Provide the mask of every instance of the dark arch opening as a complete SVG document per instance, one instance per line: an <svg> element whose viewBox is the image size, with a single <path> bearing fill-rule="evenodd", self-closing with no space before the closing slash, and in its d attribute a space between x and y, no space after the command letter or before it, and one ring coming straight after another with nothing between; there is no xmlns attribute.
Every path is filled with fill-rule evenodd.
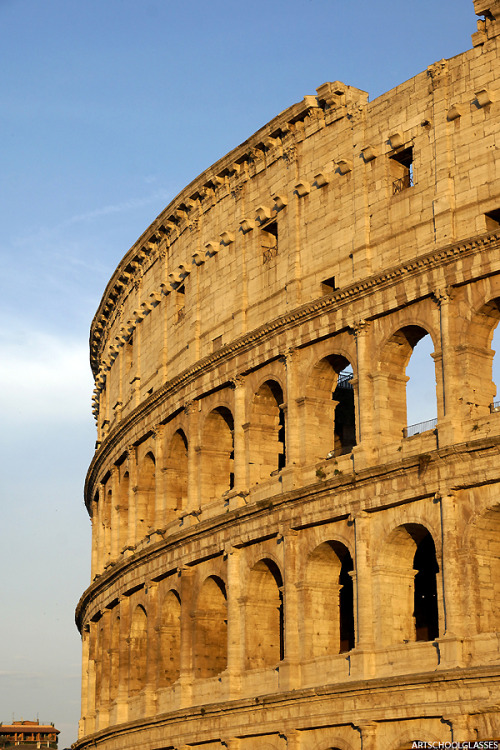
<svg viewBox="0 0 500 750"><path fill-rule="evenodd" d="M414 557L413 567L416 571L414 586L414 610L416 641L431 641L439 637L438 607L437 598L437 574L439 569L436 557L435 545L431 535L428 532L418 544Z"/></svg>

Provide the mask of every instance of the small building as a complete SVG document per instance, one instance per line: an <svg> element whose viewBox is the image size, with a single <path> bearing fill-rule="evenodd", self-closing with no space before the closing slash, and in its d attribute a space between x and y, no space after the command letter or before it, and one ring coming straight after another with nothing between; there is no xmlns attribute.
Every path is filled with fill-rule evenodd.
<svg viewBox="0 0 500 750"><path fill-rule="evenodd" d="M34 748L50 748L57 749L58 745L58 738L59 730L54 727L54 724L40 724L38 720L34 721L26 720L15 721L11 724L0 724L0 748L23 748L31 750Z"/></svg>

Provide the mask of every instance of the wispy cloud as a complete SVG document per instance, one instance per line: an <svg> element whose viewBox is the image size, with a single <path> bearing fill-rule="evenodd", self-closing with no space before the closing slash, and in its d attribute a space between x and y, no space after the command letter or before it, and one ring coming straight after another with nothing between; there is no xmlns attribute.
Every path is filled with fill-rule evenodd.
<svg viewBox="0 0 500 750"><path fill-rule="evenodd" d="M88 362L88 352L86 342L63 339L35 330L13 330L0 334L0 345L2 352L0 363L0 398L3 424L32 425L42 421L46 424L73 421L82 421L88 418L89 401L92 385Z"/></svg>
<svg viewBox="0 0 500 750"><path fill-rule="evenodd" d="M119 214L140 208L161 200L165 202L172 198L172 193L166 190L160 190L147 196L140 198L132 198L122 202L105 206L81 213L68 218L53 228L54 232L79 223L86 222L90 222L98 218L112 214Z"/></svg>

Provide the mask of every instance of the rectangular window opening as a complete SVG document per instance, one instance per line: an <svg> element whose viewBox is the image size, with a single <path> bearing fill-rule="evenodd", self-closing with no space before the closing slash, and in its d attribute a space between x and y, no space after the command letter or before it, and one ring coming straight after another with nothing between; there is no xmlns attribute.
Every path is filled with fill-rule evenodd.
<svg viewBox="0 0 500 750"><path fill-rule="evenodd" d="M218 350L222 347L222 335L219 336L212 340L212 351L214 352Z"/></svg>
<svg viewBox="0 0 500 750"><path fill-rule="evenodd" d="M494 231L500 227L500 209L496 209L485 213L486 229L488 231Z"/></svg>
<svg viewBox="0 0 500 750"><path fill-rule="evenodd" d="M413 147L408 147L390 156L393 193L395 195L414 185L413 160Z"/></svg>
<svg viewBox="0 0 500 750"><path fill-rule="evenodd" d="M332 293L337 289L335 281L335 275L326 279L321 282L321 291L323 295L327 295Z"/></svg>
<svg viewBox="0 0 500 750"><path fill-rule="evenodd" d="M278 228L277 221L273 220L261 227L261 245L263 253L263 264L267 263L278 254Z"/></svg>

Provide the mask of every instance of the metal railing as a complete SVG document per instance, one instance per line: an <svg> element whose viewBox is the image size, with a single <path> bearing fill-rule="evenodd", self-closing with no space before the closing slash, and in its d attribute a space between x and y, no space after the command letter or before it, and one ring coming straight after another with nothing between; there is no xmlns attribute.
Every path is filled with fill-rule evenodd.
<svg viewBox="0 0 500 750"><path fill-rule="evenodd" d="M403 435L405 438L413 436L424 432L436 428L437 424L437 418L429 420L423 422L408 426L403 429Z"/></svg>
<svg viewBox="0 0 500 750"><path fill-rule="evenodd" d="M404 175L404 176L393 181L393 195L397 194L408 188L413 186L413 181L412 176L410 172Z"/></svg>
<svg viewBox="0 0 500 750"><path fill-rule="evenodd" d="M490 413L500 412L500 401L495 401L490 404Z"/></svg>
<svg viewBox="0 0 500 750"><path fill-rule="evenodd" d="M353 377L353 373L339 373L338 379L336 387L338 388L353 389L352 381Z"/></svg>

